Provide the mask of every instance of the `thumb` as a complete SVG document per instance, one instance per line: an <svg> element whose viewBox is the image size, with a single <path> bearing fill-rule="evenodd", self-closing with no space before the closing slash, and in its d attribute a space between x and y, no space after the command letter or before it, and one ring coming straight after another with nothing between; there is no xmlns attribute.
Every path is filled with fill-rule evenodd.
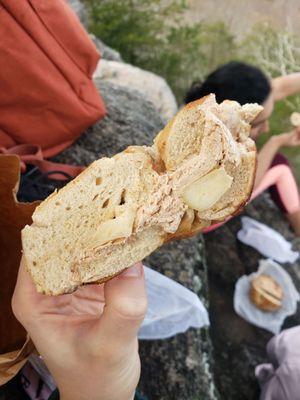
<svg viewBox="0 0 300 400"><path fill-rule="evenodd" d="M113 341L116 346L118 344L123 345L136 340L137 333L146 313L147 307L147 299L143 267L141 263L134 265L115 278L106 283L104 288L105 298L105 306L99 327L101 334Z"/></svg>

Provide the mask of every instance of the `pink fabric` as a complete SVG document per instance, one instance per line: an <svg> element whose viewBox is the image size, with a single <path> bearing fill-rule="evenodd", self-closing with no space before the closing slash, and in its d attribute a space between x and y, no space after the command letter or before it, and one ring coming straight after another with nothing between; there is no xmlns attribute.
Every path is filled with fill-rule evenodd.
<svg viewBox="0 0 300 400"><path fill-rule="evenodd" d="M50 396L51 392L50 388L47 385L41 378L37 372L28 361L22 369L21 374L21 381L23 388L27 394L31 399L38 400L48 400Z"/></svg>
<svg viewBox="0 0 300 400"><path fill-rule="evenodd" d="M267 351L270 362L270 364L263 364L256 367L255 373L261 387L261 393L260 400L300 400L300 326L285 330L284 330L284 331L274 337L267 345Z"/></svg>
<svg viewBox="0 0 300 400"><path fill-rule="evenodd" d="M288 213L293 213L300 210L300 201L297 184L295 180L294 176L291 170L288 165L282 164L278 164L267 171L259 185L254 190L251 196L250 201L257 197L264 191L271 186L275 185L277 189L283 204ZM226 223L226 222L232 218L230 217L224 221L206 228L203 232L206 233L214 230Z"/></svg>
<svg viewBox="0 0 300 400"><path fill-rule="evenodd" d="M300 209L300 203L298 189L294 176L290 168L286 165L280 164L269 169L264 176L261 182L256 189L255 188L252 194L251 199L252 200L272 185L276 185L277 188L282 201L286 209L289 214L296 212Z"/></svg>

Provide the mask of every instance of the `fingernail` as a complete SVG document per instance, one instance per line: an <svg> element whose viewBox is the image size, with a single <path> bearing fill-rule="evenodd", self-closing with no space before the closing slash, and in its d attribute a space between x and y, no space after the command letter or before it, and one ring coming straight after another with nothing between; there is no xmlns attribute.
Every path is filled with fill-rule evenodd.
<svg viewBox="0 0 300 400"><path fill-rule="evenodd" d="M139 262L139 264L136 264L131 267L130 267L123 272L123 273L118 276L121 278L138 278L142 276L142 266Z"/></svg>

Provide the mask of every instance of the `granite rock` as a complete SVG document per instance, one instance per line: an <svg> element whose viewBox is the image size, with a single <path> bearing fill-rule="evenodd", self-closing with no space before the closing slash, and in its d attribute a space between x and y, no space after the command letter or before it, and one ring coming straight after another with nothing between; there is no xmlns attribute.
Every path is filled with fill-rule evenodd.
<svg viewBox="0 0 300 400"><path fill-rule="evenodd" d="M90 37L94 43L101 55L101 59L110 60L112 61L123 62L123 60L119 52L106 45L103 41L98 38L93 34L89 34Z"/></svg>
<svg viewBox="0 0 300 400"><path fill-rule="evenodd" d="M174 116L177 111L177 103L173 93L165 79L151 72L123 62L111 61L102 59L98 64L97 68L93 76L103 80L113 82L126 87L135 89L139 91L156 106L163 121L165 123Z"/></svg>
<svg viewBox="0 0 300 400"><path fill-rule="evenodd" d="M75 12L81 22L85 28L87 28L88 22L88 14L85 6L83 2L79 0L67 0L67 1L71 7Z"/></svg>
<svg viewBox="0 0 300 400"><path fill-rule="evenodd" d="M175 399L196 400L215 400L219 398L216 390L212 373L212 349L208 329L189 329L186 333L180 334L166 340L140 341L140 352L142 364L142 372L139 388L150 400L171 400ZM198 294L203 303L208 307L207 270L204 255L203 241L202 236L171 243L161 248L145 260L145 264L151 266L156 270L173 279Z"/></svg>
<svg viewBox="0 0 300 400"><path fill-rule="evenodd" d="M123 150L130 145L151 145L155 136L163 127L163 123L154 105L149 101L138 91L106 81L96 80L96 84L107 107L107 113L106 117L99 121L91 127L71 146L52 159L59 162L81 165L87 165L96 159L105 156L111 156Z"/></svg>
<svg viewBox="0 0 300 400"><path fill-rule="evenodd" d="M258 260L264 258L254 249L238 241L236 237L238 231L241 227L240 217L236 217L217 230L205 235L206 256L208 267L209 296L210 300L210 315L211 327L210 332L214 350L215 367L214 369L216 384L222 399L239 400L257 400L259 396L259 388L254 373L255 366L263 362L267 362L265 347L272 334L265 330L251 325L236 314L233 308L233 294L236 281L244 274L249 274L256 271L258 267ZM300 250L300 241L294 237L284 216L280 212L265 193L246 207L244 214L249 216L275 229L287 239L293 242L295 249ZM295 285L300 291L300 262L292 264L281 264L293 279ZM284 328L300 325L300 307L297 312L294 316L285 319Z"/></svg>

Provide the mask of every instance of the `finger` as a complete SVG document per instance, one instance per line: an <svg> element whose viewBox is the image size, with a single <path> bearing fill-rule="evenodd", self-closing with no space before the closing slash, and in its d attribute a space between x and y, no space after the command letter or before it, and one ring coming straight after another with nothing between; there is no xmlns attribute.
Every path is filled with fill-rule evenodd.
<svg viewBox="0 0 300 400"><path fill-rule="evenodd" d="M295 131L294 130L292 131L288 134L288 140L292 140L295 136Z"/></svg>
<svg viewBox="0 0 300 400"><path fill-rule="evenodd" d="M289 135L293 138L296 138L298 136L298 132L297 129L294 129L291 133L291 135Z"/></svg>
<svg viewBox="0 0 300 400"><path fill-rule="evenodd" d="M291 133L291 136L295 138L298 138L300 134L300 127L296 127Z"/></svg>
<svg viewBox="0 0 300 400"><path fill-rule="evenodd" d="M68 304L64 307L56 307L56 312L64 313L70 315L88 315L92 318L98 319L103 312L104 304L104 284L98 285L100 284L94 285L82 286L69 296L72 296L72 298Z"/></svg>
<svg viewBox="0 0 300 400"><path fill-rule="evenodd" d="M82 286L78 288L74 294L75 296L76 294L76 298L86 300L93 302L100 302L100 303L104 302L104 284L87 284L89 285Z"/></svg>
<svg viewBox="0 0 300 400"><path fill-rule="evenodd" d="M142 264L138 263L128 269L120 275L105 284L105 306L103 314L98 324L98 328L101 333L101 337L107 338L115 345L125 345L132 341L136 340L137 333L146 313L147 305L147 299L143 269Z"/></svg>
<svg viewBox="0 0 300 400"><path fill-rule="evenodd" d="M42 295L37 292L35 286L31 277L27 270L24 256L23 255L20 265L18 273L17 281L12 299L12 309L16 317L22 324L39 309L39 306L45 296Z"/></svg>

